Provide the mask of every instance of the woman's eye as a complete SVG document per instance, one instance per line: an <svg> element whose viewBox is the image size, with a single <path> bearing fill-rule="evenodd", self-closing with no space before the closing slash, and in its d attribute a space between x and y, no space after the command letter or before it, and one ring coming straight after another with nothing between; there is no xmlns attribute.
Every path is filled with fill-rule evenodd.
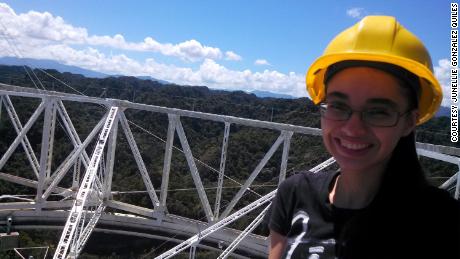
<svg viewBox="0 0 460 259"><path fill-rule="evenodd" d="M373 116L389 116L393 113L387 109L370 109L366 111L367 114Z"/></svg>
<svg viewBox="0 0 460 259"><path fill-rule="evenodd" d="M328 107L329 108L336 111L347 111L350 109L346 106L341 104L329 104Z"/></svg>

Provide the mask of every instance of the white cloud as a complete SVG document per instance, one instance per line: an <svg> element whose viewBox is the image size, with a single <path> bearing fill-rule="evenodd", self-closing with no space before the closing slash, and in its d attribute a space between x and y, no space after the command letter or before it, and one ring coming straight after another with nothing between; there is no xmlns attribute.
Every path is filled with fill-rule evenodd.
<svg viewBox="0 0 460 259"><path fill-rule="evenodd" d="M81 67L110 74L120 74L137 76L140 75L148 75L160 79L180 84L189 85L205 85L212 88L243 90L247 91L258 90L262 90L293 95L294 96L306 96L303 75L298 75L292 72L288 74L284 74L273 70L266 70L262 72L253 72L247 69L242 71L231 70L211 59L205 59L197 70L193 70L190 68L179 67L172 65L159 63L153 59L147 59L143 62L137 61L123 54L115 55L106 55L95 48L89 47L79 50L63 44L57 44L44 47L30 49L26 52L23 52L23 56L32 58L43 59L52 59L62 63ZM0 41L0 56L9 56L9 47L4 41Z"/></svg>
<svg viewBox="0 0 460 259"><path fill-rule="evenodd" d="M238 61L242 60L242 57L232 51L226 51L225 56L226 56L226 60L229 60Z"/></svg>
<svg viewBox="0 0 460 259"><path fill-rule="evenodd" d="M435 77L437 78L441 85L443 92L443 100L441 105L445 106L449 106L451 105L450 98L450 91L451 93L450 84L450 76L451 68L450 63L448 59L442 59L438 61L438 65L434 67Z"/></svg>
<svg viewBox="0 0 460 259"><path fill-rule="evenodd" d="M270 65L270 64L267 60L263 59L258 59L253 63L256 65Z"/></svg>
<svg viewBox="0 0 460 259"><path fill-rule="evenodd" d="M23 40L27 39L44 42L61 42L84 43L88 35L86 29L82 28L77 28L65 23L61 17L55 17L47 12L41 13L33 11L23 14L18 15L6 4L0 2L0 23L3 34L10 37L18 38Z"/></svg>
<svg viewBox="0 0 460 259"><path fill-rule="evenodd" d="M173 53L177 53L176 55L186 58L192 61L200 60L204 58L216 59L220 59L222 56L220 49L206 46L202 46L198 41L192 39L188 41L180 43L180 44L173 46Z"/></svg>
<svg viewBox="0 0 460 259"><path fill-rule="evenodd" d="M59 43L79 45L104 46L122 50L140 51L147 52L156 52L164 55L177 57L187 61L201 61L207 58L212 59L221 59L223 56L222 51L218 48L203 45L195 39L188 40L177 44L165 43L160 43L151 37L147 37L141 42L128 42L120 33L113 36L103 35L89 35L85 28L76 27L65 22L63 18L51 14L47 12L39 13L41 12L31 11L18 15L6 3L0 3L0 30L8 37L17 39L23 41L31 41L36 43L45 45L59 42ZM227 51L226 56L231 55L232 58L240 57L232 51L229 55Z"/></svg>
<svg viewBox="0 0 460 259"><path fill-rule="evenodd" d="M305 81L303 75L298 75L293 72L285 74L275 71L265 70L262 72L253 72L249 70L239 71L230 70L212 60L206 59L202 64L197 72L196 72L207 85L217 88L231 85L237 89L250 91L255 90L262 90L293 95L294 96L306 96Z"/></svg>
<svg viewBox="0 0 460 259"><path fill-rule="evenodd" d="M355 8L351 8L346 11L347 15L353 18L361 18L363 17L365 12L364 8L354 7Z"/></svg>
<svg viewBox="0 0 460 259"><path fill-rule="evenodd" d="M137 75L145 75L179 84L190 85L205 85L213 88L242 90L246 91L261 90L287 94L295 96L306 96L304 76L293 73L284 74L274 70L265 70L261 72L253 72L248 69L242 71L232 70L227 68L216 61L224 56L218 48L204 46L196 40L191 40L176 44L163 44L149 37L138 43L129 42L120 34L112 36L89 36L86 28L77 28L68 24L61 17L55 17L48 13L40 13L31 11L25 14L17 15L8 5L0 3L0 33L6 34L9 42L0 37L0 56L17 56L30 58L55 60L61 63L80 67L110 74ZM152 58L148 58L142 61L137 60L125 54L106 54L99 49L100 46L107 46L121 50L155 51L166 55L179 57L186 60L195 61L202 59L200 66L196 69L160 63ZM241 60L240 56L231 51L226 51L224 59L233 60ZM267 60L261 60L262 64L268 65Z"/></svg>

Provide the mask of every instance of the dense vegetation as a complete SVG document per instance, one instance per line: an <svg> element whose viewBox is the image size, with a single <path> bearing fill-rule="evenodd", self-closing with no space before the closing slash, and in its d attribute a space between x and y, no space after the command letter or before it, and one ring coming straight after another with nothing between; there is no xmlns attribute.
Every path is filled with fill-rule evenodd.
<svg viewBox="0 0 460 259"><path fill-rule="evenodd" d="M171 84L167 85L148 80L143 80L133 77L112 77L101 79L88 78L78 75L48 70L44 73L38 70L33 73L41 80L33 83L22 67L0 66L0 82L8 84L106 98L123 99L133 102L269 121L319 128L319 115L317 109L308 98L289 99L259 98L254 95L239 91L234 92L211 90L203 86L182 86ZM238 190L237 185L233 180L243 183L277 138L280 133L270 130L264 130L243 126L232 125L227 156L226 175L233 178L224 180L223 207L230 201ZM197 163L198 168L210 202L213 207L217 178L216 172L210 168L219 169L223 131L223 124L214 122L188 118L181 118L193 155L203 163ZM155 188L160 190L164 151L168 119L166 115L143 111L127 110L126 115L132 123L130 125ZM174 142L176 147L173 154L167 206L168 212L191 218L204 220L204 215L184 156L180 151L180 144L177 137ZM124 134L119 129L112 191L120 192L146 190L143 183ZM288 176L299 170L310 168L328 158L319 137L294 135L291 144L288 169ZM97 105L82 105L78 103L64 102L66 108L82 141L106 110ZM417 141L435 144L450 145L450 120L446 117L438 117L418 128ZM278 181L282 148L280 147L250 188L262 195L275 188ZM422 159L427 168L427 176L434 184L438 184L454 173L455 166L429 159ZM64 130L58 124L56 128L53 171L65 158L73 148ZM32 171L23 153L18 150L1 171L32 178ZM16 135L7 115L3 113L0 119L0 154L4 153ZM38 104L37 100L12 97L12 101L24 125ZM56 244L60 233L49 231L41 241L35 232L24 233L22 242L23 246ZM145 193L114 195L114 199L146 207L152 208L151 201ZM35 190L0 181L0 194L33 194ZM40 150L42 116L27 135L36 153ZM124 254L128 257L145 253L153 246L159 244L138 240L138 244L143 243L143 248L129 249ZM241 207L257 198L255 194L247 192L237 207ZM257 212L231 225L241 229L255 216ZM64 187L71 186L71 174L60 183ZM88 248L88 258L97 250ZM256 232L266 234L264 227L260 227ZM87 150L89 155L92 151L92 145ZM104 240L96 235L92 239ZM113 247L105 251L114 251ZM124 253L116 250L119 255ZM110 256L110 252L103 254Z"/></svg>

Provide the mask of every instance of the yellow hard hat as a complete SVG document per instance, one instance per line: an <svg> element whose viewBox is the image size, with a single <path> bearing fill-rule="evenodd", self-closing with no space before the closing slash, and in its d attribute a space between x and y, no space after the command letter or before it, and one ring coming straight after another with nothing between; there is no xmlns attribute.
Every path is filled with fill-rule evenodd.
<svg viewBox="0 0 460 259"><path fill-rule="evenodd" d="M380 62L389 63L405 69L413 73L420 79L421 93L418 103L419 107L419 117L417 124L423 123L433 117L440 105L442 100L442 90L440 85L433 73L433 69L430 55L421 41L413 34L401 25L394 17L388 16L367 16L353 26L345 30L339 34L329 43L322 56L317 59L310 67L306 76L306 80L307 90L313 102L317 105L325 99L325 91L324 78L326 70L329 66L338 62L349 60Z"/></svg>

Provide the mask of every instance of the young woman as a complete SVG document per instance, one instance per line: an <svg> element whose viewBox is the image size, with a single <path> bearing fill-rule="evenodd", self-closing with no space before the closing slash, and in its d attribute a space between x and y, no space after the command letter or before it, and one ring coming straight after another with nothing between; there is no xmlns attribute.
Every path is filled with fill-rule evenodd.
<svg viewBox="0 0 460 259"><path fill-rule="evenodd" d="M322 133L325 147L336 160L340 168L336 171L316 173L302 172L290 177L280 185L272 205L270 223L270 259L281 258L460 258L460 203L444 191L429 185L426 181L416 152L414 132L416 126L428 120L434 115L442 100L441 87L434 76L430 56L422 42L392 17L384 16L368 16L333 39L322 56L312 64L307 74L307 89L314 103L320 104Z"/></svg>

